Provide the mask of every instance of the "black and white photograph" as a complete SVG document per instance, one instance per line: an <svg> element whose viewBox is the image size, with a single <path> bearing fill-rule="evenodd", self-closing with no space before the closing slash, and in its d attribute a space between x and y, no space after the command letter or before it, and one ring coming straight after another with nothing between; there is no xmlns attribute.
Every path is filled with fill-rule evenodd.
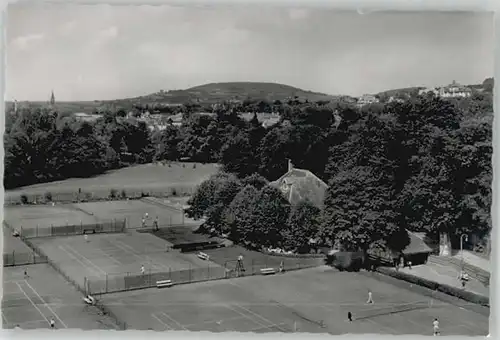
<svg viewBox="0 0 500 340"><path fill-rule="evenodd" d="M485 336L489 334L492 212L492 146L495 42L493 13L458 11L366 11L286 5L216 4L123 5L20 2L7 6L5 26L5 89L2 328L15 330L96 330L173 332L314 333L330 335L361 334L447 336Z"/></svg>

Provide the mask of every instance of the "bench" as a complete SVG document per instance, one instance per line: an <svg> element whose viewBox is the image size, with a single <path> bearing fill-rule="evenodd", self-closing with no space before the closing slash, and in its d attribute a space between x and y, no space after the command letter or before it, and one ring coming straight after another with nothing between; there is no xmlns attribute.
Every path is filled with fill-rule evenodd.
<svg viewBox="0 0 500 340"><path fill-rule="evenodd" d="M264 269L260 269L261 274L264 275L269 275L277 273L275 272L277 271L273 268L262 268Z"/></svg>
<svg viewBox="0 0 500 340"><path fill-rule="evenodd" d="M197 254L198 258L199 258L203 260L209 260L209 258L210 258L208 254L201 252L200 252Z"/></svg>
<svg viewBox="0 0 500 340"><path fill-rule="evenodd" d="M160 288L169 287L173 286L173 284L171 280L159 280L161 281L157 281L156 284L157 288Z"/></svg>
<svg viewBox="0 0 500 340"><path fill-rule="evenodd" d="M83 229L83 232L81 233L85 234L89 233L89 232L93 234L97 233L96 232L96 229L94 228L86 228L88 229Z"/></svg>

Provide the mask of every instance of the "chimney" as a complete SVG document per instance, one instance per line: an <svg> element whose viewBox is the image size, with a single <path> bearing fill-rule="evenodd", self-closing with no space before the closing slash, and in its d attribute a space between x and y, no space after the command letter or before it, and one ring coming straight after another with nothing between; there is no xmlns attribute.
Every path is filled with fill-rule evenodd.
<svg viewBox="0 0 500 340"><path fill-rule="evenodd" d="M293 169L293 165L290 158L289 160L288 158L288 171L291 171Z"/></svg>

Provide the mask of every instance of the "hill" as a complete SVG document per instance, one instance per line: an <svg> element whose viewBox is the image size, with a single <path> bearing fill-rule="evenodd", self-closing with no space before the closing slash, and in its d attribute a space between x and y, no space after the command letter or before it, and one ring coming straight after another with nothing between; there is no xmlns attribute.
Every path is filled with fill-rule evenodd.
<svg viewBox="0 0 500 340"><path fill-rule="evenodd" d="M59 111L66 112L82 112L91 113L93 110L114 107L119 108L130 109L137 105L160 106L164 105L197 103L203 106L209 105L226 101L262 100L273 101L278 100L282 101L287 99L296 97L300 100L317 101L324 100L329 101L339 97L305 90L282 84L261 82L225 82L223 83L212 83L181 90L162 91L138 97L99 101L73 102L56 102L56 107ZM42 106L47 104L43 102L30 102L29 104L33 106ZM7 107L11 107L12 103L7 102Z"/></svg>
<svg viewBox="0 0 500 340"><path fill-rule="evenodd" d="M211 83L190 88L183 90L162 91L147 95L133 98L105 101L102 103L120 106L140 105L165 104L179 104L196 103L202 105L208 105L227 101L262 100L273 101L278 100L282 101L287 99L296 97L301 100L315 101L324 100L331 100L338 97L325 94L305 90L282 84L261 82L226 82L222 83Z"/></svg>

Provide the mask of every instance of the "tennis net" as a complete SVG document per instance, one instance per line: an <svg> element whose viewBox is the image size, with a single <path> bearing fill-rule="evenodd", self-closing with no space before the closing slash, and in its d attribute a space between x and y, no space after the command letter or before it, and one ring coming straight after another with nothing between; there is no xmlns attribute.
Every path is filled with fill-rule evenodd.
<svg viewBox="0 0 500 340"><path fill-rule="evenodd" d="M386 315L398 313L422 309L426 309L431 307L431 301L421 301L415 302L405 304L391 305L375 308L362 310L354 313L354 318L358 320L363 319L373 318L374 317Z"/></svg>

